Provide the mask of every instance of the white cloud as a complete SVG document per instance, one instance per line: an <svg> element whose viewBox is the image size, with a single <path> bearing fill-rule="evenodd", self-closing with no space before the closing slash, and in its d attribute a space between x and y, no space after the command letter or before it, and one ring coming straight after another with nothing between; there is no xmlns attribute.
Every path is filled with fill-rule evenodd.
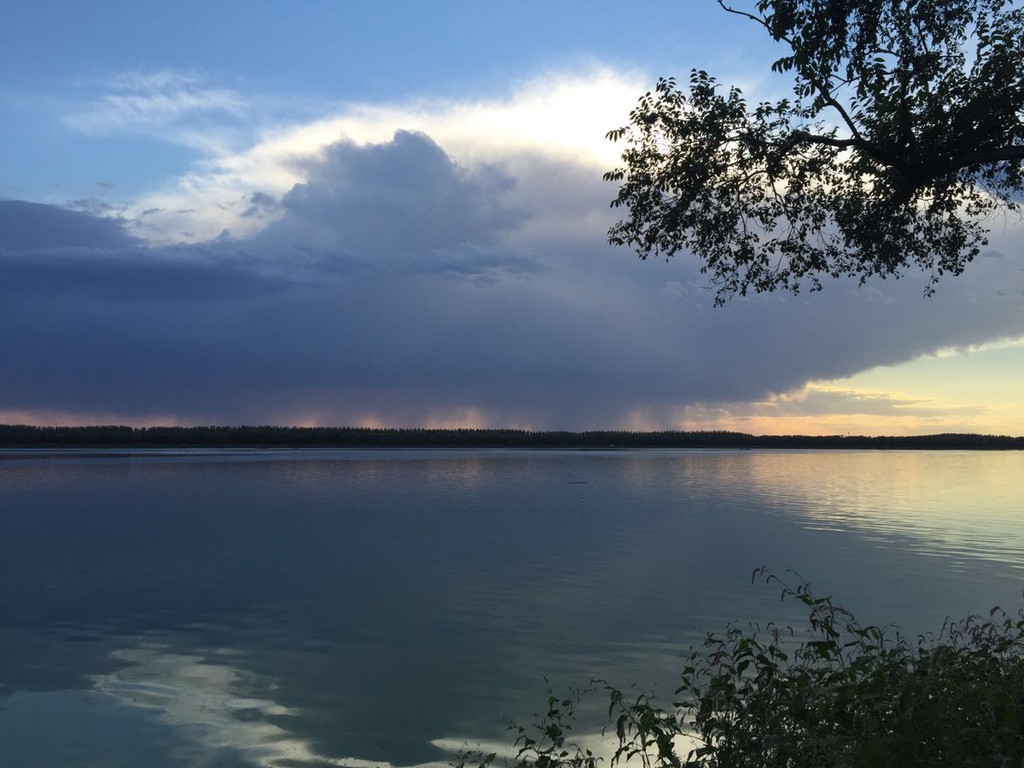
<svg viewBox="0 0 1024 768"><path fill-rule="evenodd" d="M247 201L252 192L279 195L308 179L309 170L328 147L344 140L359 145L387 143L398 129L427 133L458 163L471 168L491 163L528 183L536 156L594 170L595 183L602 171L615 165L620 149L603 138L607 130L622 124L645 85L645 75L595 68L579 75L555 74L541 76L517 88L506 97L468 102L425 100L396 105L351 104L326 119L265 129L257 141L242 151L221 153L197 162L189 173L135 202L126 213L136 221L132 232L154 243L203 241L217 237L225 228L238 237L253 235L275 218L272 212L243 216L251 207ZM205 93L205 97L179 98L179 109L221 104L226 112L237 105L231 94ZM157 81L155 90L183 91L172 78L168 87ZM143 100L155 116L161 108ZM142 219L142 211L157 211Z"/></svg>
<svg viewBox="0 0 1024 768"><path fill-rule="evenodd" d="M64 123L89 137L134 134L153 136L189 146L209 154L222 154L230 150L231 125L250 113L250 106L240 94L232 90L208 85L199 75L171 70L160 70L148 72L121 72L99 83L99 93L85 106L72 111L64 117Z"/></svg>

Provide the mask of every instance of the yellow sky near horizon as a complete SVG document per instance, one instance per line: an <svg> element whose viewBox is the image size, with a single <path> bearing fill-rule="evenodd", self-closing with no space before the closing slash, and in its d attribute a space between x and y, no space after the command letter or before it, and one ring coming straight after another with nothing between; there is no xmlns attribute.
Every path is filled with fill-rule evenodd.
<svg viewBox="0 0 1024 768"><path fill-rule="evenodd" d="M802 391L773 397L758 403L734 405L701 413L691 410L679 426L688 429L723 429L760 434L801 434L906 435L943 433L947 432L1024 435L1024 338L968 350L949 350L901 364L876 367L843 379L812 382Z"/></svg>

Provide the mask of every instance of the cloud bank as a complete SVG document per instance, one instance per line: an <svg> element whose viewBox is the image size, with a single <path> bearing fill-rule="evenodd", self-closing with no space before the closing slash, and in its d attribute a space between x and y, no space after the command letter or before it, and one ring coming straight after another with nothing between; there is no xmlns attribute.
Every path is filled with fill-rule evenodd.
<svg viewBox="0 0 1024 768"><path fill-rule="evenodd" d="M394 116L390 134L367 137L387 120L337 119L326 142L315 125L227 158L178 183L193 205L212 189L230 190L230 206L214 193L196 216L210 224L202 241L181 236L188 212L162 218L163 237L144 237L147 215L120 221L38 204L0 200L0 299L7 371L0 379L0 414L108 413L139 422L511 426L567 429L704 426L707 414L800 391L811 381L837 378L944 349L1024 336L1024 270L1017 225L997 234L992 252L924 300L924 275L874 283L832 282L819 295L752 297L716 310L702 277L688 261L642 262L604 242L613 190L600 182L603 150L523 139L507 146L457 129L451 115L490 115L484 106L457 106L444 113L428 111ZM783 409L805 415L838 407L876 416L893 403L819 392ZM429 112L437 131L422 130Z"/></svg>

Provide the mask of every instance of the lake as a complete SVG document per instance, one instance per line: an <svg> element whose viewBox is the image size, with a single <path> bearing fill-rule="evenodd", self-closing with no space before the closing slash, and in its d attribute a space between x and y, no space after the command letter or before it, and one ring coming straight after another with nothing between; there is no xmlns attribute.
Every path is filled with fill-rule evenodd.
<svg viewBox="0 0 1024 768"><path fill-rule="evenodd" d="M763 564L781 575L792 568L865 622L899 625L906 634L938 629L946 617L1024 606L1024 454L1011 452L531 451L326 451L0 452L0 766L301 766L446 763L466 740L508 741L503 729L544 707L545 675L557 690L600 676L624 687L636 682L671 695L684 650L729 621L799 622L801 613L772 586L751 582L751 572Z"/></svg>

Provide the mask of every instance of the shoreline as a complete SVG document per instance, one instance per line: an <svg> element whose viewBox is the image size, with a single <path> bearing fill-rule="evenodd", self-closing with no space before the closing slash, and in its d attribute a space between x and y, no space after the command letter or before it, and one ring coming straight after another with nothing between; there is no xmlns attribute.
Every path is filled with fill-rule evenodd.
<svg viewBox="0 0 1024 768"><path fill-rule="evenodd" d="M231 449L251 451L271 450L478 449L568 450L607 451L649 449L750 450L1024 450L1024 437L970 434L941 434L912 436L756 435L734 432L686 431L634 432L605 430L580 432L501 429L405 429L337 427L217 426L135 428L124 426L40 427L21 425L0 425L0 450L131 450L218 450Z"/></svg>

